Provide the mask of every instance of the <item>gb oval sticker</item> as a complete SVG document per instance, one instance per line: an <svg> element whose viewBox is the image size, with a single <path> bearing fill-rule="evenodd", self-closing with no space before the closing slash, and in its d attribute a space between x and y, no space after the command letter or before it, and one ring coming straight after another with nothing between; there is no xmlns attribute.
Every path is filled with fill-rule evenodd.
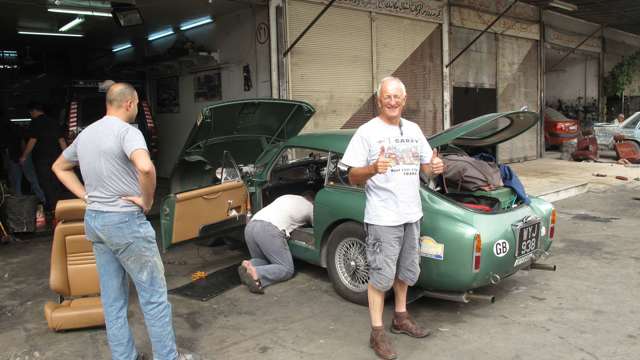
<svg viewBox="0 0 640 360"><path fill-rule="evenodd" d="M502 257L508 253L509 251L509 243L505 240L499 240L494 244L493 249L494 254L498 257Z"/></svg>

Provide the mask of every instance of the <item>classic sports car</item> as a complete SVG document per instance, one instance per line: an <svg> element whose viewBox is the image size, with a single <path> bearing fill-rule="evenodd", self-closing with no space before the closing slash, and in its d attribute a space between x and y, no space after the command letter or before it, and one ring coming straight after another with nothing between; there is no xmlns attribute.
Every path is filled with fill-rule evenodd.
<svg viewBox="0 0 640 360"><path fill-rule="evenodd" d="M171 194L163 202L161 213L161 229L164 248L205 235L233 236L241 241L242 228L251 214L283 194L298 194L309 189L317 191L313 226L294 230L289 241L290 250L295 258L326 268L337 292L345 298L365 305L368 274L363 223L365 196L362 187L350 185L340 160L353 134L353 129L297 135L316 111L306 102L272 99L257 99L225 102L204 109L202 119L196 124L189 137L171 177ZM420 244L422 271L416 288L424 295L467 302L474 297L473 289L496 283L523 268L544 268L537 261L547 252L553 240L556 217L552 204L532 197L529 206L521 202L510 188L499 188L490 192L466 193L448 193L423 176L420 192L425 216L422 221ZM460 124L429 138L429 143L443 152L466 152L470 154L515 137L536 124L539 116L531 111L489 114ZM489 212L477 209L478 202L494 204Z"/></svg>
<svg viewBox="0 0 640 360"><path fill-rule="evenodd" d="M636 112L620 124L604 123L598 123L594 124L594 130L599 146L608 149L613 149L614 141L613 139L614 135L619 134L623 135L625 139L634 141L640 145L640 112Z"/></svg>

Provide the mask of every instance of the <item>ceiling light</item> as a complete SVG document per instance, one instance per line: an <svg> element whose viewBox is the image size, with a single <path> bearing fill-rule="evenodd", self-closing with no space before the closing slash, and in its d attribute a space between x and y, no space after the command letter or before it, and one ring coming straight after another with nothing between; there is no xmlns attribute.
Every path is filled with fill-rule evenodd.
<svg viewBox="0 0 640 360"><path fill-rule="evenodd" d="M213 22L213 19L209 16L197 19L187 22L181 24L180 26L180 30L184 31L190 29L203 25L208 24Z"/></svg>
<svg viewBox="0 0 640 360"><path fill-rule="evenodd" d="M60 28L59 30L60 32L64 32L84 22L84 18L82 16L78 16L78 17L68 23Z"/></svg>
<svg viewBox="0 0 640 360"><path fill-rule="evenodd" d="M13 118L9 120L12 122L18 123L23 122L30 122L31 120L31 118Z"/></svg>
<svg viewBox="0 0 640 360"><path fill-rule="evenodd" d="M123 50L128 49L132 47L132 45L131 43L127 43L125 44L119 45L113 48L112 51L113 52L115 53Z"/></svg>
<svg viewBox="0 0 640 360"><path fill-rule="evenodd" d="M149 41L153 41L157 39L158 39L174 34L174 33L173 29L168 29L163 31L154 33L149 35L148 38Z"/></svg>
<svg viewBox="0 0 640 360"><path fill-rule="evenodd" d="M46 32L26 31L18 31L19 34L28 35L33 35L52 36L73 37L82 37L85 35L81 34L61 33L50 32Z"/></svg>
<svg viewBox="0 0 640 360"><path fill-rule="evenodd" d="M127 3L117 2L112 2L112 11L113 17L117 24L121 27L127 27L139 25L143 24L143 19L142 15L140 11L135 5Z"/></svg>
<svg viewBox="0 0 640 360"><path fill-rule="evenodd" d="M93 16L112 17L112 14L108 12L101 11L87 10L73 9L67 8L48 8L48 12L63 13L83 15Z"/></svg>
<svg viewBox="0 0 640 360"><path fill-rule="evenodd" d="M564 1L558 0L553 0L548 3L549 6L559 8L568 11L577 11L578 7L579 6Z"/></svg>

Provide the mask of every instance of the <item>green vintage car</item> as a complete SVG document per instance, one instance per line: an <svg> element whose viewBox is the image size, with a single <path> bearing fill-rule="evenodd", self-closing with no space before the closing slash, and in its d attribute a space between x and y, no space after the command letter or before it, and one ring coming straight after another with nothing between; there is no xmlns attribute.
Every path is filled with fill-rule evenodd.
<svg viewBox="0 0 640 360"><path fill-rule="evenodd" d="M317 190L313 227L294 230L288 242L294 258L326 268L336 291L350 301L365 304L368 274L363 223L365 200L363 188L349 184L346 170L339 162L354 132L347 130L298 134L316 111L306 102L274 99L253 99L220 103L206 108L190 134L171 176L171 193L163 202L161 213L162 244L165 249L184 241L211 235L230 237L242 241L242 229L252 214L282 194L299 194L308 189ZM509 187L474 193L447 192L423 175L420 192L424 213L421 228L420 246L422 271L416 289L423 295L467 302L474 297L473 289L496 283L523 268L545 267L537 262L550 247L554 236L555 210L550 203L534 197L526 206ZM495 145L519 135L537 123L538 114L530 112L492 113L460 124L429 138L431 146L443 152L462 152L495 151ZM472 207L488 201L494 205L490 212Z"/></svg>

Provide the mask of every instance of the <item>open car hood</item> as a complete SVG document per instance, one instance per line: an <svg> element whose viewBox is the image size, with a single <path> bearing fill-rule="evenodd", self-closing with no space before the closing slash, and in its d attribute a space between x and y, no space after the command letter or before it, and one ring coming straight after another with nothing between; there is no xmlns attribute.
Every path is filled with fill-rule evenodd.
<svg viewBox="0 0 640 360"><path fill-rule="evenodd" d="M257 136L266 138L267 143L286 140L298 134L308 122L315 112L314 108L307 102L278 99L242 99L223 102L204 108L201 114L201 118L195 125L191 132L185 145L185 149L204 141L233 136Z"/></svg>
<svg viewBox="0 0 640 360"><path fill-rule="evenodd" d="M539 119L539 113L524 111L517 111L515 112L492 113L458 124L448 129L429 138L428 140L431 147L435 147L450 144L476 147L483 146L490 146L498 144L511 139L523 133L535 125Z"/></svg>

